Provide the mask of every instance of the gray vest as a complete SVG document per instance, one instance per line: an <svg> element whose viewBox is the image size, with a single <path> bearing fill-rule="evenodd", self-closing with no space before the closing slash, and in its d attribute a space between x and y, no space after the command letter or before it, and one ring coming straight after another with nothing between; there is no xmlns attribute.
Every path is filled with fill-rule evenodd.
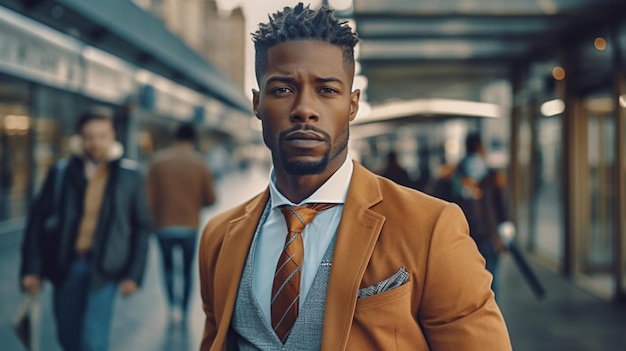
<svg viewBox="0 0 626 351"><path fill-rule="evenodd" d="M231 330L230 335L233 340L229 340L229 350L231 344L235 349L244 351L251 350L278 350L319 351L321 347L322 330L326 298L326 293L334 249L336 234L325 253L296 321L285 344L283 345L264 316L252 288L252 280L253 264L256 251L256 244L260 229L269 214L269 201L253 239L241 278L231 324Z"/></svg>

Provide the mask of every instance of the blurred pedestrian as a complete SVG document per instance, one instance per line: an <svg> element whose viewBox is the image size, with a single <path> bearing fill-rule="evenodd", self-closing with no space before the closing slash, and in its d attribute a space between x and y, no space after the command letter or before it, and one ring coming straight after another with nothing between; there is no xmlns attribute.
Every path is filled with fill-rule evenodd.
<svg viewBox="0 0 626 351"><path fill-rule="evenodd" d="M194 150L196 131L192 123L183 123L178 128L175 135L176 140L173 146L158 153L153 159L150 166L147 179L147 190L148 200L155 226L156 234L162 254L163 272L171 319L173 322L186 321L192 285L192 264L195 253L200 212L203 207L211 205L215 202L214 186L212 176L201 154ZM176 273L174 267L173 252L176 247L182 249L183 265L183 291L179 303L175 289Z"/></svg>
<svg viewBox="0 0 626 351"><path fill-rule="evenodd" d="M424 145L418 149L417 155L418 159L418 168L419 174L417 178L414 183L414 189L421 191L425 191L428 185L431 181L433 177L432 172L430 166L430 152L428 148Z"/></svg>
<svg viewBox="0 0 626 351"><path fill-rule="evenodd" d="M452 202L454 201L452 193L452 179L455 173L456 169L456 165L446 163L442 163L436 170L436 175L430 179L424 188L424 192L435 197L448 201Z"/></svg>
<svg viewBox="0 0 626 351"><path fill-rule="evenodd" d="M475 241L486 262L486 269L493 275L492 289L498 298L498 282L497 275L499 263L499 258L505 247L498 232L498 225L508 221L508 213L506 201L506 179L504 173L490 168L485 159L485 151L479 133L469 133L465 139L466 154L459 163L452 179L452 201L458 203L466 215L470 229L470 235Z"/></svg>
<svg viewBox="0 0 626 351"><path fill-rule="evenodd" d="M505 351L511 348L506 326L489 287L490 276L483 266L483 260L468 234L465 220L458 206L434 198L374 174L352 160L348 152L349 124L357 116L360 92L352 87L355 69L354 50L358 38L346 21L338 20L326 6L315 10L300 3L275 13L254 32L256 74L259 90L253 90L253 111L261 121L263 139L271 154L273 166L266 189L244 203L211 219L204 230L199 249L199 269L205 324L200 350L240 349L245 350L424 350Z"/></svg>
<svg viewBox="0 0 626 351"><path fill-rule="evenodd" d="M65 351L107 350L115 297L119 289L122 295L131 295L137 291L144 272L150 223L145 194L145 185L137 164L132 161L122 158L123 148L115 139L112 111L103 107L95 107L83 113L78 119L77 130L80 136L72 144L73 155L67 161L61 160L50 171L39 194L30 211L22 248L21 283L24 290L33 294L38 293L43 278L49 279L53 286L53 309L59 342Z"/></svg>
<svg viewBox="0 0 626 351"><path fill-rule="evenodd" d="M381 173L382 176L387 178L401 185L408 187L413 187L414 184L410 177L408 173L402 166L399 162L397 153L391 149L387 155L387 159L386 164Z"/></svg>

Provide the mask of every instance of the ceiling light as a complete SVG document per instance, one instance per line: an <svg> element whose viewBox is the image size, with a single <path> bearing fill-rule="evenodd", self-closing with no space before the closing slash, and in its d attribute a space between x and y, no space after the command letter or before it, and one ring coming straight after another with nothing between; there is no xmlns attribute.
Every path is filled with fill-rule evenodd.
<svg viewBox="0 0 626 351"><path fill-rule="evenodd" d="M563 67L557 66L553 68L552 73L554 79L559 80L559 81L565 79L566 75L565 69Z"/></svg>
<svg viewBox="0 0 626 351"><path fill-rule="evenodd" d="M597 50L602 51L606 50L607 46L607 40L601 37L597 37L594 41L594 46Z"/></svg>
<svg viewBox="0 0 626 351"><path fill-rule="evenodd" d="M565 110L565 105L562 99L555 99L546 102L542 104L540 109L542 114L547 117L548 117L560 114Z"/></svg>

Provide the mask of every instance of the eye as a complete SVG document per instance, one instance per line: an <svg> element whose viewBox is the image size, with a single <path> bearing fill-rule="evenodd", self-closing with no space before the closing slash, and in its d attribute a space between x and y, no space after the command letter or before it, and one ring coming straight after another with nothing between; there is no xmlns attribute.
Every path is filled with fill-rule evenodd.
<svg viewBox="0 0 626 351"><path fill-rule="evenodd" d="M272 94L286 94L292 92L292 90L288 87L278 87L271 90Z"/></svg>
<svg viewBox="0 0 626 351"><path fill-rule="evenodd" d="M337 94L338 92L338 90L331 87L321 87L323 88L319 89L319 92L325 94Z"/></svg>

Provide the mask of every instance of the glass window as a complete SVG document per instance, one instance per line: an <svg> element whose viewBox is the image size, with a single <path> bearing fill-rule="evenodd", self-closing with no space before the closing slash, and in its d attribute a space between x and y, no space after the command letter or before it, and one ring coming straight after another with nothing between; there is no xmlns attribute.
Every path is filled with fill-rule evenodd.
<svg viewBox="0 0 626 351"><path fill-rule="evenodd" d="M29 180L31 171L30 166L32 119L28 106L29 92L27 83L3 77L0 81L0 222L23 217L26 212L30 188Z"/></svg>

